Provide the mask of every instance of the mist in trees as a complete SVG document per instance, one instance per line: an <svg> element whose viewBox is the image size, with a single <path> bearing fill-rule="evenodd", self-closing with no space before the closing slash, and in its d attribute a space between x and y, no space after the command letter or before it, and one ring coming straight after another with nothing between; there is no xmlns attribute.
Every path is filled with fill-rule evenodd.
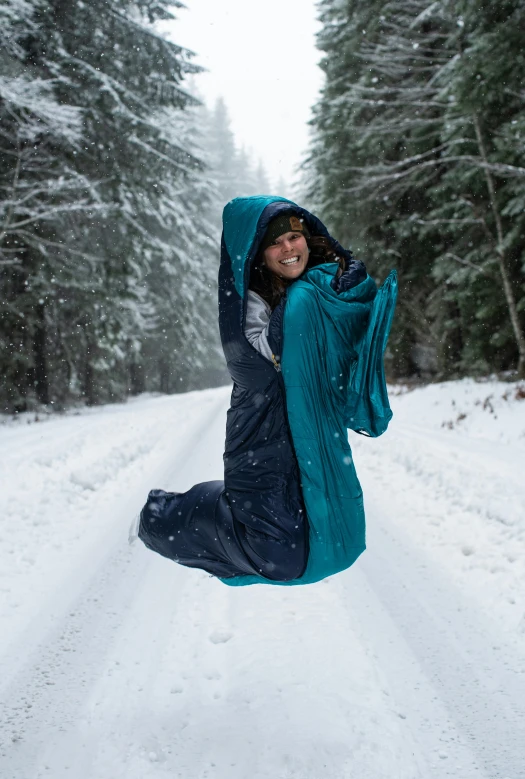
<svg viewBox="0 0 525 779"><path fill-rule="evenodd" d="M523 54L524 0L469 2L465 0L399 0L367 2L360 0L322 0L319 7L322 27L318 40L326 82L312 119L313 139L306 167L309 201L335 232L362 257L379 278L391 267L399 269L400 297L391 346L391 372L399 377L417 373L443 377L505 370L525 375L525 241L524 218L525 192L525 58Z"/></svg>
<svg viewBox="0 0 525 779"><path fill-rule="evenodd" d="M252 152L236 145L227 108L223 99L219 97L212 111L205 108L201 110L201 126L204 132L208 164L216 181L218 194L218 202L224 204L235 197L243 197L259 194L269 194L271 188L264 165L260 159L256 160ZM221 213L217 215L220 221Z"/></svg>
<svg viewBox="0 0 525 779"><path fill-rule="evenodd" d="M181 4L170 0L4 0L0 7L0 363L2 371L0 410L11 412L43 405L57 408L78 401L90 404L118 400L142 391L172 392L229 382L218 335L216 293L222 205L234 195L254 193L265 173L236 147L224 103L209 113L186 85L198 69L188 52L157 33L155 23L171 19Z"/></svg>

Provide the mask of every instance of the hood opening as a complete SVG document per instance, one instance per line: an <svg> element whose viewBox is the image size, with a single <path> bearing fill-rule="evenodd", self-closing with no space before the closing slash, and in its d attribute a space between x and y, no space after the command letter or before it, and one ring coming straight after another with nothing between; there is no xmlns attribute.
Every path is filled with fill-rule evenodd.
<svg viewBox="0 0 525 779"><path fill-rule="evenodd" d="M249 287L252 269L254 263L258 255L260 246L269 224L277 216L285 214L296 214L305 224L311 236L325 238L338 256L351 257L350 253L346 250L329 234L324 224L316 217L307 210L296 205L292 205L288 202L276 202L266 207L261 214L253 241L246 259L244 270L244 288L247 292ZM243 306L243 328L245 323L246 307L246 299ZM315 265L306 268L300 278ZM316 265L323 264L317 261Z"/></svg>
<svg viewBox="0 0 525 779"><path fill-rule="evenodd" d="M277 216L284 213L294 213L304 220L311 234L324 236L333 241L326 228L319 219L305 209L285 198L265 196L235 198L226 205L223 214L223 238L230 260L235 288L240 297L244 298L250 270L269 222ZM334 241L338 251L343 249Z"/></svg>
<svg viewBox="0 0 525 779"><path fill-rule="evenodd" d="M294 202L285 198L273 196L254 196L243 198L235 198L226 205L223 214L223 230L221 256L221 265L219 271L219 323L223 347L228 363L242 358L249 343L244 335L247 299L246 290L248 289L251 267L259 249L260 243L270 221L280 214L293 213L304 221L311 235L326 237L338 255L347 256L348 252L331 236L323 223L314 215ZM264 363L268 362L258 352L252 354L255 350L249 345L250 359Z"/></svg>

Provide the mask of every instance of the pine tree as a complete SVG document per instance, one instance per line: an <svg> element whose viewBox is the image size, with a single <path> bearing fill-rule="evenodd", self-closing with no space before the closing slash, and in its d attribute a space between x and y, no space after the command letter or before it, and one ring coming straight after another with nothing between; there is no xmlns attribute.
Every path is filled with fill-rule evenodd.
<svg viewBox="0 0 525 779"><path fill-rule="evenodd" d="M269 181L268 176L261 159L259 159L254 178L255 180L255 189L257 194L271 194L271 186Z"/></svg>
<svg viewBox="0 0 525 779"><path fill-rule="evenodd" d="M78 101L84 108L84 146L74 161L82 174L98 182L102 200L110 206L108 217L90 221L84 233L90 241L96 236L96 252L101 259L91 301L82 301L83 316L76 324L82 337L79 350L84 354L83 393L89 402L110 398L123 393L128 382L125 356L126 350L136 348L150 313L144 279L150 263L159 262L170 250L170 245L160 238L164 231L163 204L166 194L163 181L178 176L182 179L194 163L177 143L164 137L157 121L157 113L167 107L183 110L194 101L180 86L184 75L194 70L185 51L155 33L151 25L157 20L171 18L168 2L119 2L67 3L62 0L53 0L53 13L48 21L50 37L59 33L53 58L47 57L46 65L61 78L61 98L68 103Z"/></svg>
<svg viewBox="0 0 525 779"><path fill-rule="evenodd" d="M452 156L451 147L455 150L456 160L447 169L435 198L436 206L432 216L438 222L447 224L448 240L435 264L436 279L447 283L447 298L456 301L462 316L464 336L463 363L465 367L473 366L481 371L501 370L517 364L518 375L525 376L525 288L524 281L525 237L523 207L525 200L525 168L523 164L523 129L525 113L520 93L525 77L522 35L525 21L525 4L519 0L502 3L490 0L477 9L467 2L450 2L445 5L456 23L450 42L456 54L440 78L441 96L447 107L442 136L446 154Z"/></svg>
<svg viewBox="0 0 525 779"><path fill-rule="evenodd" d="M518 363L523 372L523 230L521 220L514 219L523 201L523 175L520 163L522 107L519 96L523 65L518 32L523 26L523 2L485 2L481 10L466 2L405 0L367 4L358 0L346 4L328 0L321 4L323 27L318 44L326 52L322 65L328 78L313 118L314 140L308 164L308 186L311 200L344 241L352 240L375 273L383 274L390 265L399 269L401 293L393 340L395 374L417 370L418 352L430 348L435 353L442 376L456 372L500 370Z"/></svg>
<svg viewBox="0 0 525 779"><path fill-rule="evenodd" d="M426 6L417 0L366 4L358 0L344 5L329 0L321 5L323 26L318 45L326 53L321 64L326 74L326 83L314 112L313 124L314 140L308 163L308 185L310 200L341 241L363 258L372 273L381 278L391 266L398 269L401 295L390 347L393 356L392 373L400 375L414 372L414 350L436 340L426 313L426 299L433 289L430 273L432 256L425 253L411 221L415 211L425 209L425 192L430 183L431 174L420 168L418 185L395 174L397 162L410 156L419 159L434 148L439 124L431 78L440 61L440 26L429 12L425 20L415 21Z"/></svg>
<svg viewBox="0 0 525 779"><path fill-rule="evenodd" d="M221 348L216 314L220 239L216 212L220 207L217 192L206 168L202 164L191 170L183 182L175 178L166 189L163 211L165 232L162 238L171 249L150 265L145 281L153 311L152 324L141 340L141 348L135 350L136 355L134 376L140 362L142 378L132 390L141 391L181 392L185 390L229 381ZM182 112L166 109L160 118L164 134L187 150L189 159L195 160L203 156L198 123L202 108Z"/></svg>
<svg viewBox="0 0 525 779"><path fill-rule="evenodd" d="M81 142L81 111L77 107L60 104L55 95L56 81L43 74L33 63L42 37L41 17L50 11L48 4L42 0L36 3L8 2L0 7L0 42L3 53L4 74L0 79L0 294L0 360L5 378L0 399L4 408L24 409L30 389L43 404L50 401L46 349L51 324L45 301L55 297L56 271L60 268L71 276L73 269L64 265L60 256L60 236L72 220L102 208L90 182L74 168L69 159L79 150ZM70 259L90 261L90 257L72 249Z"/></svg>
<svg viewBox="0 0 525 779"><path fill-rule="evenodd" d="M208 227L209 184L204 169L184 138L192 131L176 121L196 102L182 87L182 80L195 70L186 51L160 37L153 28L156 20L171 18L172 2L140 0L126 2L43 0L30 4L13 1L0 9L8 22L1 29L10 42L9 61L14 77L1 81L0 124L6 161L3 191L11 193L0 204L3 263L0 285L10 315L4 319L2 360L10 377L3 401L6 408L22 408L34 391L39 401L67 402L79 396L91 403L120 397L145 385L142 350L151 344L167 299L182 312L175 329L178 340L193 352L199 357L188 369L180 362L168 371L183 375L182 384L193 381L209 357L216 361L217 342L205 332L217 330L211 310L199 302L209 291L207 274L211 244L216 241ZM170 297L155 294L164 270L164 289L171 278ZM22 203L32 218L21 225L19 216L24 214ZM12 182L21 194L18 210ZM20 137L27 143L21 152L16 151ZM197 263L187 262L195 250Z"/></svg>
<svg viewBox="0 0 525 779"><path fill-rule="evenodd" d="M280 196L287 198L289 198L289 188L283 176L280 176L276 188L276 193Z"/></svg>
<svg viewBox="0 0 525 779"><path fill-rule="evenodd" d="M231 129L227 108L223 98L218 98L209 120L204 140L209 156L209 161L216 183L219 201L225 204L238 195L239 186L237 164L237 153L234 135Z"/></svg>

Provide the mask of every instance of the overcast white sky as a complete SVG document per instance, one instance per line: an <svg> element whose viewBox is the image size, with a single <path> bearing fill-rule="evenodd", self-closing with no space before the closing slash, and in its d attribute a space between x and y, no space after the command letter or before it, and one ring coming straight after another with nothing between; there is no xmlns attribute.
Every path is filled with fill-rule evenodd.
<svg viewBox="0 0 525 779"><path fill-rule="evenodd" d="M294 169L300 162L308 143L307 123L322 80L322 74L317 65L321 53L315 48L315 33L318 27L314 0L263 0L257 3L246 0L184 0L187 8L176 11L178 19L170 24L169 38L197 53L196 62L209 70L196 78L197 87L208 105L212 106L218 96L224 97L230 113L232 129L239 144L253 149L255 161L261 156L274 186L281 175L291 184Z"/></svg>

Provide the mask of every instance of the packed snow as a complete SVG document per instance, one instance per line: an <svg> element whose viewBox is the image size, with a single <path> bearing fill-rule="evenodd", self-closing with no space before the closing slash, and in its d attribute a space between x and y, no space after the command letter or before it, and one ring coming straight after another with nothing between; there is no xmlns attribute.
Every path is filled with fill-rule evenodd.
<svg viewBox="0 0 525 779"><path fill-rule="evenodd" d="M166 397L145 396L123 404L35 419L34 413L4 419L0 427L0 613L2 628L0 642L0 776L4 779L160 779L165 777L229 779L428 779L519 779L525 775L525 495L523 468L525 449L525 384L465 380L415 388L391 387L394 418L385 436L375 440L349 435L367 506L368 549L350 570L318 584L295 588L265 587L228 588L203 572L185 569L127 542L128 528L151 487L183 491L196 482L222 477L222 453L230 387Z"/></svg>
<svg viewBox="0 0 525 779"><path fill-rule="evenodd" d="M436 384L411 391L405 387L390 388L394 418L388 434L371 442L354 437L352 442L365 495L372 496L400 530L408 534L421 551L443 569L459 588L477 600L479 606L512 635L519 628L525 635L525 475L525 383L481 382L466 380ZM396 511L388 511L393 502Z"/></svg>

